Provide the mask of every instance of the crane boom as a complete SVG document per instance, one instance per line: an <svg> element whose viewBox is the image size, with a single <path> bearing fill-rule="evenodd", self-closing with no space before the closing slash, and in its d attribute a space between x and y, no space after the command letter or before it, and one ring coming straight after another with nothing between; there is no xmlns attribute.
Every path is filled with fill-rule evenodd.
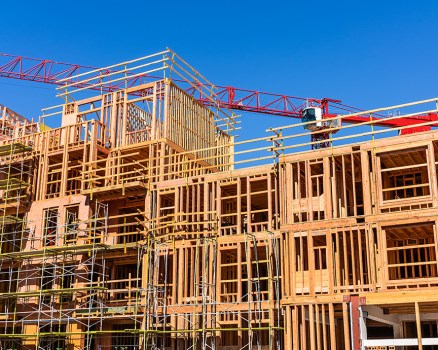
<svg viewBox="0 0 438 350"><path fill-rule="evenodd" d="M321 105L324 109L326 118L331 116L328 113L328 104L350 112L359 110L342 104L340 100L305 98L238 88L227 86L215 86L217 93L216 106L222 108L280 116L300 118L303 109L310 105ZM49 84L60 85L58 80L67 79L69 84L75 82L72 77L90 71L97 70L96 76L110 74L111 70L89 66L21 56L0 53L0 77L17 79ZM430 126L415 128L416 124L427 122L438 121L438 114L431 113L414 117L386 120L381 116L372 116L379 126L395 127L414 126L406 132L430 130ZM112 92L123 88L125 82L101 87L89 87L93 89L106 92ZM369 116L355 116L343 118L343 122L352 123L362 123L371 121ZM201 96L197 96L194 88L192 92L203 105L211 106L211 101ZM138 76L127 81L132 86L143 79L154 77L150 76ZM82 83L78 82L77 87L87 87Z"/></svg>
<svg viewBox="0 0 438 350"><path fill-rule="evenodd" d="M281 116L300 118L300 110L310 102L319 101L314 99L276 94L232 87L216 86L217 92L217 103L218 107L252 112L269 114ZM99 74L104 75L112 72L107 69L101 69L97 67L53 61L51 60L26 57L0 53L0 77L24 80L56 85L60 85L59 80L66 78L69 84L75 81L68 79L88 71L99 70ZM90 87L90 89L101 90L105 92L112 92L123 88L123 83L100 87ZM138 83L138 81L147 77L135 77L130 82L131 85ZM207 99L199 95L198 99L205 104L212 103ZM77 87L87 87L82 83L78 83ZM155 78L149 75L148 78ZM196 91L193 89L192 94Z"/></svg>

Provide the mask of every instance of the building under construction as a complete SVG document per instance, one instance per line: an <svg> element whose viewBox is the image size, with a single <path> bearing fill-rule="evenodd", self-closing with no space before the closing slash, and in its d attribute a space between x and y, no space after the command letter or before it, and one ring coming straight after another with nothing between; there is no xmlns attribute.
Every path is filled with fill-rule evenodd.
<svg viewBox="0 0 438 350"><path fill-rule="evenodd" d="M301 123L269 129L263 137L241 141L234 137L238 117L218 103L213 85L171 50L97 71L90 71L58 81L61 105L45 109L38 123L0 106L0 350L30 350L244 349L327 349L438 349L438 180L438 131L434 131L437 109L436 98L377 110L319 118L320 108L311 109ZM58 128L46 127L50 118L62 121ZM392 122L392 129L382 125Z"/></svg>

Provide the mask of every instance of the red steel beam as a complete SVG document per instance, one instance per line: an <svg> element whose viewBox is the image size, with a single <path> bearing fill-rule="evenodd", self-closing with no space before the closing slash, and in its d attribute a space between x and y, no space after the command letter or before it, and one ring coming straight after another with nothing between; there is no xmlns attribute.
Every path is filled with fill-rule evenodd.
<svg viewBox="0 0 438 350"><path fill-rule="evenodd" d="M352 111L349 107L341 104L339 100L306 98L257 91L232 87L216 86L217 90L217 100L214 105L215 107L226 108L234 110L297 118L301 118L301 110L310 105L323 107L327 115L329 105L343 108L348 111ZM17 79L57 85L60 79L67 79L82 73L101 68L55 61L5 54L0 52L0 77ZM378 120L377 125L391 127L413 126L413 128L407 129L404 133L416 131L430 130L430 126L419 127L415 128L416 124L431 121L438 121L436 112L422 116L387 120L383 117L373 117L374 121ZM124 88L124 81L115 85L91 87L91 89L107 92L111 92ZM198 94L196 89L191 88L186 90L205 105L212 107L212 102L204 96ZM343 117L343 122L352 123L370 122L370 118L366 116ZM128 87L140 82L146 78L157 78L152 76L144 77L140 76L128 80ZM76 87L80 88L87 87L87 84L77 81ZM96 76L113 72L101 69ZM75 83L73 78L68 83Z"/></svg>

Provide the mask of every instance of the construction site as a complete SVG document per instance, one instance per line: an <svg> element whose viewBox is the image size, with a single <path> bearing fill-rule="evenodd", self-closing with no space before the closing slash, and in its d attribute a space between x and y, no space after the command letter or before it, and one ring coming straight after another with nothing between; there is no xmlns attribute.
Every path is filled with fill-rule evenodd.
<svg viewBox="0 0 438 350"><path fill-rule="evenodd" d="M438 349L438 128L438 97L365 111L332 112L342 105L335 100L290 100L273 96L273 102L260 106L257 94L218 88L170 49L155 54L103 68L82 71L63 69L62 73L43 76L42 63L34 62L32 69L18 71L22 58L9 57L9 63L0 66L0 76L57 84L58 105L43 109L38 121L26 118L6 106L0 105L0 350L141 350L156 349L361 350ZM239 110L299 118L283 118L284 126L263 129L261 138L238 137Z"/></svg>

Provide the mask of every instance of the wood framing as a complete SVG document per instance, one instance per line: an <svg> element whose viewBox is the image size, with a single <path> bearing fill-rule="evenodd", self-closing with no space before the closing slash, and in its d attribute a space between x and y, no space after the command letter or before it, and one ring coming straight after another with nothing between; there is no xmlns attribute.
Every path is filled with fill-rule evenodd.
<svg viewBox="0 0 438 350"><path fill-rule="evenodd" d="M167 77L75 101L68 101L60 107L62 122L59 128L50 128L24 118L0 105L0 349L125 349L282 349L313 350L404 349L410 346L432 350L438 346L438 185L437 181L438 131L407 135L363 140L364 131L356 135L362 142L336 145L336 141L355 139L349 134L333 134L328 148L309 150L313 143L300 141L305 132L288 135L281 133L253 140L236 141L230 132L233 123L220 113L197 102L190 91L203 89L202 78L186 90ZM67 96L69 89L82 89L67 83L61 95ZM99 85L93 76L84 78L83 83ZM187 67L186 74L193 78L196 74ZM298 139L295 145L288 144L294 137ZM120 80L115 74L106 79Z"/></svg>

